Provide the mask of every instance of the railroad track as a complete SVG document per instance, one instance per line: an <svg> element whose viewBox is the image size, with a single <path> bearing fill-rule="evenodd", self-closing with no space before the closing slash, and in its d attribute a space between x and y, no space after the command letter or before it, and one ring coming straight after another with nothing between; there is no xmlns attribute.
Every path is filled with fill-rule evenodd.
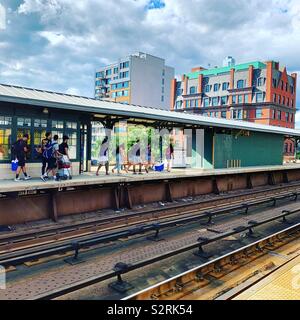
<svg viewBox="0 0 300 320"><path fill-rule="evenodd" d="M196 218L202 215L204 219L210 209L216 214L224 214L236 210L243 202L247 201L247 203L256 202L262 204L269 201L273 197L277 198L282 196L295 194L297 196L300 191L300 183L294 183L278 187L272 187L266 190L255 190L249 191L239 194L220 196L210 199L173 204L166 207L162 207L138 212L132 212L117 216L93 219L92 221L82 221L70 224L48 227L37 230L6 234L0 235L0 260L9 253L21 256L30 249L38 248L45 249L43 246L52 246L60 243L64 244L71 241L84 240L88 238L97 236L99 234L118 230L123 231L135 226L157 222L166 222L173 219L186 218Z"/></svg>
<svg viewBox="0 0 300 320"><path fill-rule="evenodd" d="M112 288L122 291L123 286L127 287L127 283L122 278L123 275L139 269L178 255L192 251L206 261L209 257L208 252L204 252L204 248L207 244L216 243L229 237L236 236L237 238L243 234L252 237L253 232L256 228L270 224L281 220L286 223L288 217L294 215L299 215L300 211L300 207L292 211L283 211L282 213L271 218L264 219L260 221L254 222L217 235L210 239L199 238L196 242L178 249L170 251L130 265L120 262L115 265L114 269L109 272L66 285L59 288L31 298L32 299L52 299L62 297L69 293L73 293L77 291L95 284L98 284L108 279L117 277L117 281L111 284ZM212 261L205 263L198 268L192 270L184 274L188 274L186 279L191 279L190 274L196 270L205 268L210 265L215 270L220 269L224 266L223 261L234 263L240 253L245 257L250 256L256 250L259 252L263 251L266 246L271 246L275 243L283 240L290 241L292 236L299 237L300 222L292 226L286 227L279 232L267 236L263 238L226 255ZM157 299L161 296L152 292L150 295L147 289L136 295L131 296L127 299L149 298L147 299ZM173 283L173 278L169 280L172 285L170 292L172 292L176 289L180 290L185 285L185 281ZM159 292L164 292L159 285L149 289L157 290ZM197 276L192 279L198 282L200 273L197 271ZM160 285L164 288L165 281ZM169 289L165 294L169 294ZM193 251L197 248L197 252Z"/></svg>
<svg viewBox="0 0 300 320"><path fill-rule="evenodd" d="M211 299L223 300L233 299L252 286L290 262L300 256L300 254L292 255L288 260L287 258L277 266L264 264L262 269L249 270L247 276L245 274L242 282L238 276L237 283L233 285L231 273L235 272L244 267L249 268L249 263L256 261L260 258L264 258L268 254L276 254L276 250L293 241L299 239L300 235L300 222L280 231L270 235L211 261L204 263L197 267L171 278L151 287L122 299L123 300L177 300L194 299L201 299L202 295ZM226 277L231 280L231 286L227 287L222 286L224 291L217 291L214 283L217 279L221 280ZM299 252L299 246L298 244L295 251ZM269 272L266 270L270 268Z"/></svg>
<svg viewBox="0 0 300 320"><path fill-rule="evenodd" d="M19 264L44 257L68 252L73 250L77 256L80 248L88 248L100 244L108 243L119 239L137 235L141 235L153 232L152 240L157 240L159 236L160 231L180 225L201 221L211 224L214 217L235 212L239 210L247 214L250 208L267 204L275 206L278 201L283 200L289 200L293 201L298 199L298 188L291 191L283 191L279 189L276 193L272 192L272 197L268 194L260 197L255 191L255 197L245 199L245 194L240 200L231 201L239 196L224 197L233 204L228 205L228 202L215 206L211 206L211 200L203 201L206 205L204 209L200 210L196 207L204 203L190 204L192 209L188 210L185 205L179 205L173 214L169 214L169 210L175 210L170 208L166 209L167 213L161 208L156 211L162 212L162 216L156 213L156 219L153 219L153 211L150 212L152 219L145 219L146 212L130 214L135 217L139 217L143 220L129 222L127 217L122 217L127 223L112 226L110 219L102 219L102 225L92 226L92 230L87 230L87 226L83 222L83 232L79 234L73 231L68 231L63 226L62 231L63 236L60 240L57 235L48 235L47 231L43 231L41 237L32 239L26 235L25 240L20 241L20 236L17 237L18 243L13 245L15 249L11 250L12 244L1 244L0 265L8 266ZM217 199L222 202L225 199ZM121 220L118 216L117 221Z"/></svg>

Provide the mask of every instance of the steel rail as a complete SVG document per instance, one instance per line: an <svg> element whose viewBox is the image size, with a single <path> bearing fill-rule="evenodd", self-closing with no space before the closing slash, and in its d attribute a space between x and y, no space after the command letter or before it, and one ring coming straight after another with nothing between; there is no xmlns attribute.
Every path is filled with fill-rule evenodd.
<svg viewBox="0 0 300 320"><path fill-rule="evenodd" d="M219 257L212 260L204 263L199 266L168 279L150 287L133 294L122 299L123 300L137 300L140 296L151 295L148 293L152 292L151 296L154 296L153 291L160 292L160 288L172 287L168 285L174 282L179 284L181 278L187 277L187 278L191 279L190 275L197 274L202 275L201 270L206 268L210 266L221 265L220 263L224 260L231 258L241 253L245 252L249 252L249 249L253 248L262 250L263 249L260 245L263 243L268 242L272 239L281 236L285 234L292 234L292 232L299 232L300 228L300 222L289 227L267 236L263 238L251 243Z"/></svg>
<svg viewBox="0 0 300 320"><path fill-rule="evenodd" d="M238 195L233 195L219 196L214 199L206 199L190 203L182 203L165 207L155 208L147 210L140 212L135 212L127 214L120 216L113 216L105 218L96 219L92 221L81 221L78 223L73 223L68 225L49 227L43 228L42 230L34 231L19 232L18 234L10 234L0 235L0 246L11 243L19 243L22 239L29 240L40 238L66 232L69 231L73 231L88 228L86 227L100 226L109 223L117 222L120 220L124 220L139 216L141 217L146 215L158 213L187 208L199 205L203 205L222 201L227 200L232 200L238 198L250 196L254 196L257 194L267 193L280 190L283 190L287 188L297 188L300 183L298 184L294 184L289 186L272 188L262 191L263 190L258 190L250 192L245 192ZM281 193L285 194L289 192L289 191L283 192Z"/></svg>
<svg viewBox="0 0 300 320"><path fill-rule="evenodd" d="M197 242L172 251L170 251L165 253L136 263L128 266L124 270L120 271L113 270L110 272L97 276L92 277L79 282L74 283L39 296L33 297L33 299L38 300L53 299L81 289L114 277L119 276L152 264L183 253L190 251L204 244L200 242ZM252 228L266 224L277 220L300 212L300 208L292 211L283 211L283 213L275 217L258 222L257 225L246 226L241 230L236 230L222 234L222 236L215 237L211 242L216 242L223 239L228 237L228 235L240 234ZM214 262L221 261L219 260L242 251L266 240L293 229L300 227L300 222L273 234L267 236L259 240L247 245L221 257L203 264L201 268ZM196 269L193 269L185 273L191 272Z"/></svg>
<svg viewBox="0 0 300 320"><path fill-rule="evenodd" d="M51 244L43 245L27 249L24 249L3 254L0 255L0 265L6 266L10 265L14 265L56 254L75 250L74 245L75 243L77 248L89 247L93 245L103 244L131 236L144 234L148 232L155 231L154 238L157 238L160 230L175 227L180 224L186 224L207 218L209 223L214 215L226 214L226 213L239 210L244 210L248 212L249 207L271 202L275 205L277 200L294 197L297 198L299 194L291 193L277 197L265 199L258 201L253 201L250 203L233 206L229 208L218 209L214 211L206 212L190 217L172 219L169 221L164 222L138 226L133 228L129 228L111 233L109 231L101 235L91 235L83 237L79 240L65 241L65 244Z"/></svg>

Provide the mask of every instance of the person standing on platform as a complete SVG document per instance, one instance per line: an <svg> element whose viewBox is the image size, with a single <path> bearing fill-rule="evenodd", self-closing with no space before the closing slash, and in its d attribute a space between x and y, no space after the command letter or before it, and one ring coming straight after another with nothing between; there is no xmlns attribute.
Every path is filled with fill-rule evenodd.
<svg viewBox="0 0 300 320"><path fill-rule="evenodd" d="M109 143L107 135L103 140L100 148L99 155L99 165L97 170L96 173L97 177L99 174L99 172L102 166L105 166L106 174L107 175L109 175Z"/></svg>
<svg viewBox="0 0 300 320"><path fill-rule="evenodd" d="M138 164L139 168L139 174L142 174L142 170L141 172L142 167L141 154L141 148L140 141L141 140L137 139L135 144L134 144L132 148L132 152L133 158L132 156L133 164L133 174L136 174L136 167Z"/></svg>
<svg viewBox="0 0 300 320"><path fill-rule="evenodd" d="M54 135L53 140L48 142L48 143L45 148L45 150L43 154L47 160L47 170L44 175L41 176L41 178L44 182L49 177L49 173L52 172L52 176L55 181L56 179L57 157L59 153L58 136L59 135Z"/></svg>
<svg viewBox="0 0 300 320"><path fill-rule="evenodd" d="M171 140L168 147L167 146L166 153L167 167L167 171L170 172L171 172L171 169L172 159L174 159L174 150L173 141Z"/></svg>
<svg viewBox="0 0 300 320"><path fill-rule="evenodd" d="M29 135L24 133L23 137L13 144L12 151L13 156L18 160L18 168L16 174L15 180L16 182L21 180L20 175L21 171L22 171L25 178L25 180L29 180L32 178L27 174L26 169L26 155L29 150L28 147L28 143Z"/></svg>
<svg viewBox="0 0 300 320"><path fill-rule="evenodd" d="M114 173L115 169L117 169L117 173L120 174L122 167L123 163L124 165L125 153L125 148L124 144L122 144L118 146L116 150L116 164L114 168L112 169L112 173ZM128 172L125 166L124 168L127 174Z"/></svg>
<svg viewBox="0 0 300 320"><path fill-rule="evenodd" d="M69 148L68 143L69 137L66 135L63 136L63 141L59 146L59 153L68 157L69 161L70 159L69 152Z"/></svg>
<svg viewBox="0 0 300 320"><path fill-rule="evenodd" d="M46 171L47 165L47 161L48 163L46 156L45 158L44 152L48 144L51 143L52 138L52 134L51 132L47 132L44 139L42 140L41 145L41 151L42 169L42 175L43 177Z"/></svg>
<svg viewBox="0 0 300 320"><path fill-rule="evenodd" d="M144 163L144 165L146 173L148 173L150 168L154 167L153 166L152 155L151 149L151 145L149 142L146 149L145 165Z"/></svg>

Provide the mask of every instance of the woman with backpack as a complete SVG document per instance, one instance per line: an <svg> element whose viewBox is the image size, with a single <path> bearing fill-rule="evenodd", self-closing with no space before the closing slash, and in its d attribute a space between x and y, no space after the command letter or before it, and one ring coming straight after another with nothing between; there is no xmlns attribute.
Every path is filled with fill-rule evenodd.
<svg viewBox="0 0 300 320"><path fill-rule="evenodd" d="M53 140L48 141L48 142L43 153L43 158L44 156L47 160L47 171L40 178L44 181L49 178L49 173L52 172L53 179L56 180L57 157L59 153L58 136L59 135L54 135Z"/></svg>
<svg viewBox="0 0 300 320"><path fill-rule="evenodd" d="M42 164L41 172L42 174L41 178L43 177L46 171L48 160L45 156L45 154L44 153L48 144L51 143L52 135L52 133L51 132L47 132L44 139L42 139L41 144L41 145L36 148L36 151L38 155L38 158L41 160Z"/></svg>

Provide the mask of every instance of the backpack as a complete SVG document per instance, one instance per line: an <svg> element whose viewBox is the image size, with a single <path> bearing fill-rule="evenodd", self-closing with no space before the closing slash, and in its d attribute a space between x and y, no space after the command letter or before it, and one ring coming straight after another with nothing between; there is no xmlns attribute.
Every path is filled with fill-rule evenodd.
<svg viewBox="0 0 300 320"><path fill-rule="evenodd" d="M43 157L47 159L49 159L53 157L54 151L54 146L58 143L56 142L49 142L45 147L44 151L43 152Z"/></svg>

